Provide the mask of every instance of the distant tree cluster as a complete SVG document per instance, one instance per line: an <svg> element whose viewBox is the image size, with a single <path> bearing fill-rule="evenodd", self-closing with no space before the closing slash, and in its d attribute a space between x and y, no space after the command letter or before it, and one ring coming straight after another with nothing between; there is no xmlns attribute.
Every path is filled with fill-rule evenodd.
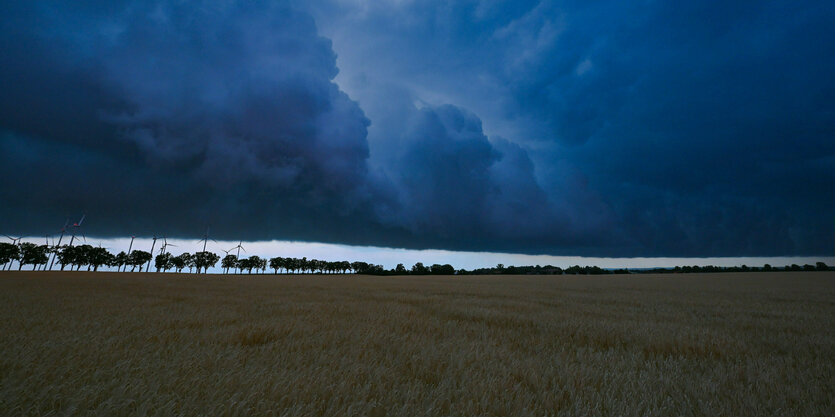
<svg viewBox="0 0 835 417"><path fill-rule="evenodd" d="M708 273L731 272L758 272L795 271L825 271L834 269L823 262L817 262L816 265L808 265L800 266L795 264L782 267L776 267L766 264L762 267L750 267L745 265L729 267L713 266L678 266L671 268L631 269L606 269L595 266L582 266L576 265L564 269L550 265L542 266L505 266L500 264L492 268L483 268L470 271L459 271L458 274L469 274L484 275L497 274L520 275L596 275L619 274L654 273Z"/></svg>
<svg viewBox="0 0 835 417"><path fill-rule="evenodd" d="M434 264L427 266L419 262L407 269L402 263L391 269L386 269L382 266L365 262L327 261L314 259L285 257L262 258L256 255L242 258L229 254L222 258L214 253L205 251L175 255L162 251L155 257L150 253L142 250L123 251L114 255L105 248L88 245L66 246L37 245L27 242L14 244L0 241L0 262L4 270L11 269L12 263L17 262L17 269L21 270L25 265L32 265L32 270L51 268L55 262L61 269L96 271L103 266L114 268L118 271L149 271L152 259L157 273L171 270L180 273L187 269L189 273L205 273L219 262L225 273L248 274L263 274L270 270L275 274L344 274L348 273L378 275L588 275L647 273L693 273L779 271L825 271L834 269L820 261L813 265L787 265L783 267L773 267L767 263L761 267L736 266L732 267L704 266L677 266L673 268L635 269L606 269L595 266L572 266L564 269L556 266L505 266L501 263L495 267L470 270L456 269L450 264Z"/></svg>
<svg viewBox="0 0 835 417"><path fill-rule="evenodd" d="M118 271L127 271L129 267L131 272L147 270L153 257L151 253L140 250L134 250L129 253L121 252L114 255L105 248L92 246L87 244L74 246L67 245L58 247L28 243L13 244L2 242L0 246L0 264L4 264L4 269L10 269L13 262L18 262L18 270L27 265L32 265L32 270L45 269L55 263L62 271L68 269L77 271L84 268L88 271L97 271L103 266L114 268ZM156 257L155 265L158 272L173 269L180 273L185 268L204 273L218 262L219 258L216 254L209 252L198 252L194 254L185 253L175 256L165 252Z"/></svg>
<svg viewBox="0 0 835 417"><path fill-rule="evenodd" d="M766 264L761 267L744 265L738 266L726 267L707 265L709 266L678 266L671 268L657 268L638 270L632 272L645 273L709 273L732 272L751 272L806 271L826 271L835 269L822 262L818 262L814 265L806 264L802 266L795 264L776 267Z"/></svg>

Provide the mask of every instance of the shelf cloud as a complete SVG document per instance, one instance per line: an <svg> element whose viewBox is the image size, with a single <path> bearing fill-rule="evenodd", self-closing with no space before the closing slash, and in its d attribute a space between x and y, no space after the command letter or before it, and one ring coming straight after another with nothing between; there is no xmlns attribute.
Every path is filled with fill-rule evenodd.
<svg viewBox="0 0 835 417"><path fill-rule="evenodd" d="M825 2L686 2L676 5L633 5L620 2L393 2L250 2L208 1L25 2L0 5L0 82L0 231L35 235L55 232L67 218L86 213L88 229L100 236L164 234L183 238L202 235L208 225L218 239L295 240L396 247L590 256L732 256L825 255L835 252L835 196L835 101L834 8Z"/></svg>

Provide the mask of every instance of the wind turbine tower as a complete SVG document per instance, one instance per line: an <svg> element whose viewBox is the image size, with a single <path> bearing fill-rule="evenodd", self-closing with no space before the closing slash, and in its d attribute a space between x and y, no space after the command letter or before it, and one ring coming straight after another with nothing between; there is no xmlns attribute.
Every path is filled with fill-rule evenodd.
<svg viewBox="0 0 835 417"><path fill-rule="evenodd" d="M34 266L34 270L38 270L40 268L41 270L45 270L47 266L45 262L44 264L40 265L36 265ZM46 242L45 245L48 251L50 249L50 245L49 240L50 236L46 234L45 239ZM54 240L53 238L53 242L54 244ZM48 264L48 260L47 258L47 262Z"/></svg>
<svg viewBox="0 0 835 417"><path fill-rule="evenodd" d="M132 247L134 240L136 236L131 235L131 241L129 247L129 249L127 254L128 260L132 251ZM125 263L123 272L126 271L127 263L126 265Z"/></svg>
<svg viewBox="0 0 835 417"><path fill-rule="evenodd" d="M153 255L155 244L158 238L155 234L152 239L153 239L152 247L150 251L151 254ZM149 260L146 267L146 273L150 267L151 260Z"/></svg>
<svg viewBox="0 0 835 417"><path fill-rule="evenodd" d="M86 214L83 214L81 218L77 223L73 223L71 227L71 239L69 245L71 247L76 236L76 230L80 233L85 242L86 242L86 238L84 235L82 229L81 231L81 226L86 217Z"/></svg>
<svg viewBox="0 0 835 417"><path fill-rule="evenodd" d="M203 242L203 252L206 252L207 244L208 240L210 240L209 237L209 227L207 227L206 231L202 239L197 242ZM218 243L215 239L211 239L213 242Z"/></svg>
<svg viewBox="0 0 835 417"><path fill-rule="evenodd" d="M22 236L17 238L14 238L10 236L6 235L3 235L6 237L11 240L13 245L20 246L20 242L22 238ZM7 267L7 270L11 270L11 267L14 260L10 260Z"/></svg>
<svg viewBox="0 0 835 417"><path fill-rule="evenodd" d="M49 266L49 270L51 271L53 267L55 260L57 256L57 252L60 248L61 242L66 231L66 229L69 224L69 220L67 219L66 218L65 225L61 228L60 232L60 236L57 245L54 246L52 255L52 259Z"/></svg>
<svg viewBox="0 0 835 417"><path fill-rule="evenodd" d="M242 241L239 241L239 245L230 249L230 251L233 249L237 249L236 257L236 261L240 260L239 259L240 252L243 248L244 252L246 252L242 245ZM236 272L238 268L237 265L237 261L236 263Z"/></svg>
<svg viewBox="0 0 835 417"><path fill-rule="evenodd" d="M171 246L176 247L178 246L176 245L167 243L166 237L163 237L163 243L160 249L160 255L167 252L167 247Z"/></svg>

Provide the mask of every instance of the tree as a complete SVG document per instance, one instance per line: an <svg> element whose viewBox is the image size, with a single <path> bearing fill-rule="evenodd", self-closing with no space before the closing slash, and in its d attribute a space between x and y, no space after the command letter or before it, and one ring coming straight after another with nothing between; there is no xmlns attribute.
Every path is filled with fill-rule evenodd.
<svg viewBox="0 0 835 417"><path fill-rule="evenodd" d="M369 272L370 266L368 263L363 262L359 261L361 262L353 262L352 261L351 266L355 273L360 274L365 274Z"/></svg>
<svg viewBox="0 0 835 417"><path fill-rule="evenodd" d="M48 245L39 245L36 251L34 262L35 265L43 265L43 269L45 269L50 257L51 249Z"/></svg>
<svg viewBox="0 0 835 417"><path fill-rule="evenodd" d="M97 271L100 266L103 265L109 264L114 256L110 253L104 248L100 247L91 247L87 255L87 259L89 264L93 266L94 271Z"/></svg>
<svg viewBox="0 0 835 417"><path fill-rule="evenodd" d="M185 256L183 255L188 255L188 253L184 253L182 254L174 257L172 260L173 267L175 268L178 273L182 272L182 269L186 267L187 265L187 260Z"/></svg>
<svg viewBox="0 0 835 417"><path fill-rule="evenodd" d="M113 261L112 266L116 267L118 272L119 271L123 268L122 267L127 265L129 259L127 254L123 251L120 251L113 259Z"/></svg>
<svg viewBox="0 0 835 417"><path fill-rule="evenodd" d="M188 267L189 269L189 273L192 273L192 269L193 269L195 265L194 260L194 255L191 254L187 252L184 253L180 255L184 263L184 267Z"/></svg>
<svg viewBox="0 0 835 417"><path fill-rule="evenodd" d="M402 263L398 263L395 269L395 272L398 274L406 274L407 272L407 271Z"/></svg>
<svg viewBox="0 0 835 417"><path fill-rule="evenodd" d="M222 268L224 268L224 273L227 274L230 268L235 268L237 257L234 255L228 254L222 259L221 264Z"/></svg>
<svg viewBox="0 0 835 417"><path fill-rule="evenodd" d="M252 273L252 269L260 269L261 263L261 258L255 255L248 258L240 260L242 261L241 269L246 269L249 275Z"/></svg>
<svg viewBox="0 0 835 417"><path fill-rule="evenodd" d="M117 272L119 272L123 264L124 266L124 261L127 255L123 251L118 254L111 256L107 265L111 267L116 269Z"/></svg>
<svg viewBox="0 0 835 417"><path fill-rule="evenodd" d="M580 269L579 265L575 265L568 268L565 271L566 274L572 274L576 275L580 273L581 271L581 267Z"/></svg>
<svg viewBox="0 0 835 417"><path fill-rule="evenodd" d="M239 258L241 259L236 259L234 267L238 274L242 274L245 269L246 269L248 265L248 261L247 258Z"/></svg>
<svg viewBox="0 0 835 417"><path fill-rule="evenodd" d="M4 269L11 268L11 262L19 259L20 253L20 249L17 245L5 242L0 242L0 264L4 264Z"/></svg>
<svg viewBox="0 0 835 417"><path fill-rule="evenodd" d="M80 269L80 267L84 262L84 256L85 258L84 249L80 246L67 246L65 250L67 264L70 265L69 270L72 272L73 268Z"/></svg>
<svg viewBox="0 0 835 417"><path fill-rule="evenodd" d="M211 252L205 251L201 251L203 252L198 252L193 255L193 263L196 268L196 272L199 274L201 270L205 273L209 267L214 267L216 263L220 260L219 256Z"/></svg>
<svg viewBox="0 0 835 417"><path fill-rule="evenodd" d="M274 270L274 274L278 274L278 269L280 269L284 260L280 257L274 257L269 259L269 267Z"/></svg>
<svg viewBox="0 0 835 417"><path fill-rule="evenodd" d="M48 262L48 247L44 245L38 245L28 242L24 242L19 245L19 270L21 270L23 265L32 264L34 270L36 265L42 264Z"/></svg>
<svg viewBox="0 0 835 417"><path fill-rule="evenodd" d="M816 269L819 271L828 271L829 269L828 265L823 262L817 262L816 265Z"/></svg>
<svg viewBox="0 0 835 417"><path fill-rule="evenodd" d="M152 254L148 252L140 250L134 250L130 255L129 259L129 263L132 267L132 273L138 265L139 268L139 272L142 272L142 267L147 263L153 258Z"/></svg>
<svg viewBox="0 0 835 417"><path fill-rule="evenodd" d="M91 250L94 248L90 245L88 245L84 245L76 246L72 253L73 257L72 262L78 272L82 266L89 265L89 261Z"/></svg>
<svg viewBox="0 0 835 417"><path fill-rule="evenodd" d="M155 258L155 263L156 271L159 272L161 271L165 272L173 266L173 257L169 252L165 252L158 254Z"/></svg>
<svg viewBox="0 0 835 417"><path fill-rule="evenodd" d="M320 260L315 259L311 259L309 262L309 267L312 273L318 271L319 273L323 273L327 272L327 268L328 268L327 262Z"/></svg>
<svg viewBox="0 0 835 417"><path fill-rule="evenodd" d="M424 275L428 273L429 269L425 267L423 263L419 262L416 263L416 264L412 266L411 271L412 274L419 275Z"/></svg>
<svg viewBox="0 0 835 417"><path fill-rule="evenodd" d="M61 267L62 272L67 264L72 265L74 260L76 251L76 247L70 246L65 246L60 248L56 254Z"/></svg>
<svg viewBox="0 0 835 417"><path fill-rule="evenodd" d="M432 274L437 275L451 275L455 274L455 270L453 266L449 264L441 265L437 264L433 264L430 269Z"/></svg>

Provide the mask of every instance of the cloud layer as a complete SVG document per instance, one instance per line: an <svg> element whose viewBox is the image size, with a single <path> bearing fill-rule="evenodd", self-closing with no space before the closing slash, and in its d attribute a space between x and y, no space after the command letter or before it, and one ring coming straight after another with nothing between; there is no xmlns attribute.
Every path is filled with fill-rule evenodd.
<svg viewBox="0 0 835 417"><path fill-rule="evenodd" d="M835 217L830 209L835 181L835 100L832 7L820 2L684 3L681 7L624 5L618 2L286 2L85 2L22 3L2 6L0 79L5 87L0 99L0 229L15 233L48 233L66 217L88 213L90 230L101 235L158 234L198 236L211 224L214 236L230 239L287 239L390 246L583 255L651 256L832 254Z"/></svg>

